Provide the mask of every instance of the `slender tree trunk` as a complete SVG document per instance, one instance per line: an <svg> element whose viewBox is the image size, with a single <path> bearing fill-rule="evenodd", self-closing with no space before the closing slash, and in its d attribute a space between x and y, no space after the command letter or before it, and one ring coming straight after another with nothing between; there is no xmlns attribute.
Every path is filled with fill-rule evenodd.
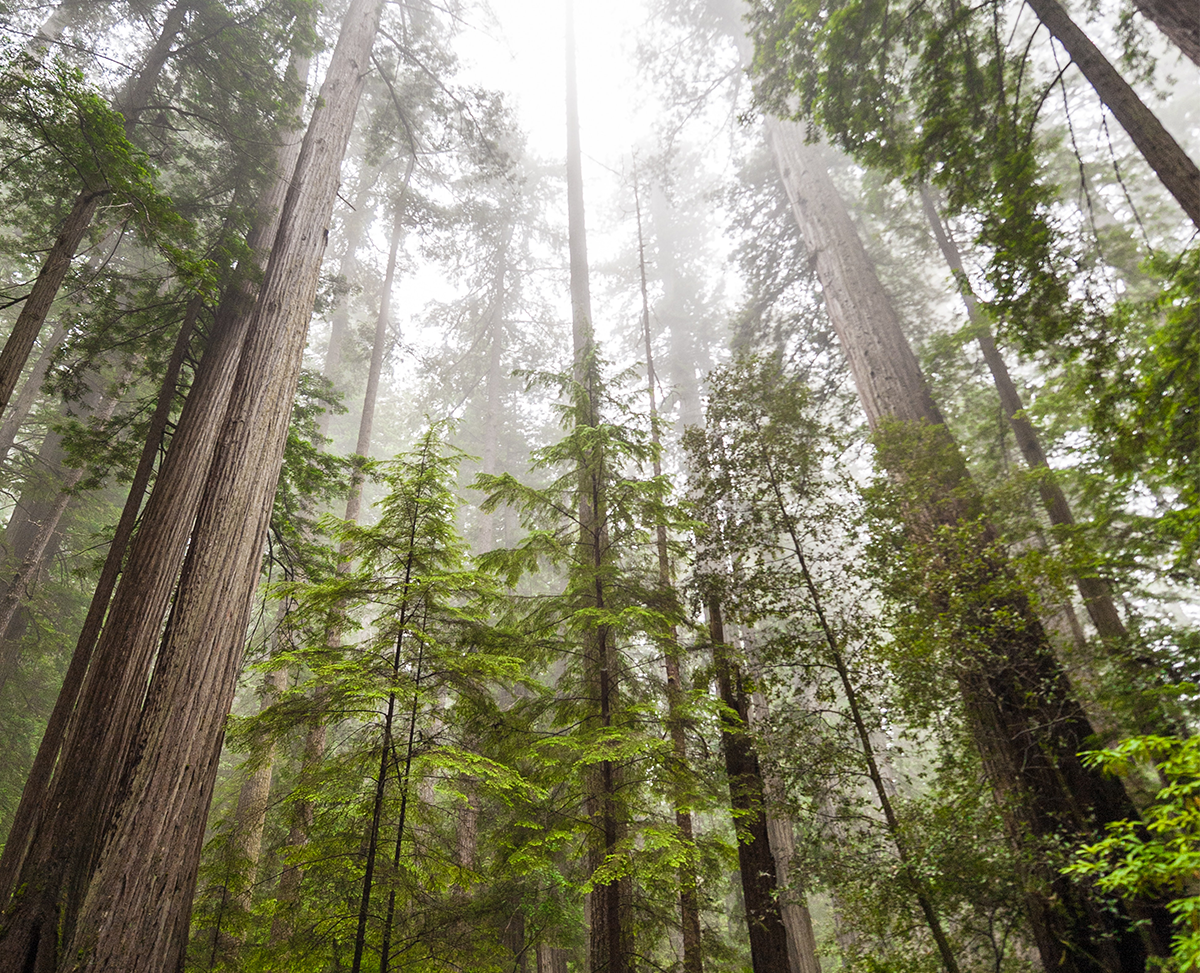
<svg viewBox="0 0 1200 973"><path fill-rule="evenodd" d="M1200 228L1200 170L1111 63L1070 17L1058 0L1025 0L1041 22L1062 45L1101 99L1124 129L1163 184L1196 226Z"/></svg>
<svg viewBox="0 0 1200 973"><path fill-rule="evenodd" d="M253 770L247 773L240 788L236 810L234 831L231 842L233 865L240 873L232 890L234 905L243 915L249 912L261 854L261 849L267 814L275 753L273 741L260 757ZM260 708L261 713L276 703L287 682L286 671L277 669L270 672L264 677Z"/></svg>
<svg viewBox="0 0 1200 973"><path fill-rule="evenodd" d="M1005 363L971 293L958 247L950 237L927 189L922 186L921 195L923 208L941 252L957 282L981 351L992 376L1004 411L1026 464L1032 469L1039 471L1038 490L1052 525L1066 527L1075 523L1068 501L1052 474L1035 428L1025 415L1022 401ZM1117 642L1124 640L1128 633L1114 604L1107 584L1100 577L1077 576L1077 586L1088 614L1102 639Z"/></svg>
<svg viewBox="0 0 1200 973"><path fill-rule="evenodd" d="M687 283L679 268L675 248L679 232L673 223L669 200L661 187L653 186L650 193L650 216L656 242L656 266L663 291L657 314L669 334L670 350L667 362L671 392L677 396L680 407L679 424L681 428L703 425L703 408L697 370L701 360L701 352L693 318L688 309L685 290Z"/></svg>
<svg viewBox="0 0 1200 973"><path fill-rule="evenodd" d="M576 72L573 0L566 1L567 178L572 329L577 403L580 408L577 424L598 426L597 374L585 226ZM628 877L596 886L588 896L589 928L589 969L594 973L627 973L633 952L630 924L631 888ZM608 546L604 515L606 485L603 457L593 456L579 466L580 567L593 575L591 606L603 610L606 599L601 572ZM596 873L615 852L623 828L617 795L622 769L612 760L602 760L585 772L585 813L590 823L589 872ZM614 726L618 691L613 634L605 625L589 625L583 638L586 693L596 704L590 723L607 728Z"/></svg>
<svg viewBox="0 0 1200 973"><path fill-rule="evenodd" d="M350 289L359 276L358 252L374 211L366 206L381 171L378 165L363 167L356 192L343 226L347 246L339 265L339 275L346 289L337 302L332 315L330 336L326 351L323 369L324 376L337 387L339 382L344 348L349 329L350 307ZM320 415L319 426L320 435L327 435L331 415L327 412Z"/></svg>
<svg viewBox="0 0 1200 973"><path fill-rule="evenodd" d="M496 268L492 281L490 306L487 313L489 342L486 387L487 404L485 417L480 471L491 476L498 471L498 457L503 419L503 381L502 364L507 338L505 323L506 283L509 266L509 250L515 228L515 220L509 218L502 230ZM480 516L478 547L482 550L490 550L496 542L496 513L485 513Z"/></svg>
<svg viewBox="0 0 1200 973"><path fill-rule="evenodd" d="M1031 924L1046 968L1068 973L1088 971L1142 971L1147 949L1122 917L1099 908L1086 889L1064 879L1046 860L1039 843L1095 836L1097 827L1114 820L1137 818L1135 809L1119 783L1083 765L1077 755L1093 732L1053 655L1041 625L1023 595L1011 593L984 598L965 626L964 637L978 646L963 662L957 675L970 726L1018 856L1031 862L1025 890ZM966 468L944 425L889 301L814 146L808 145L800 127L768 119L769 138L796 217L820 280L830 318L851 368L860 399L874 429L895 420L929 432L923 444L936 471L939 499L925 511L914 511L911 530L936 545L934 525L969 523L979 511ZM985 524L970 563L960 563L958 583L983 591L1008 577L1008 568L995 552L995 533ZM1157 953L1168 949L1169 923L1161 911L1137 902L1134 910L1151 920L1151 950ZM963 555L937 548L952 564L963 561ZM883 448L881 462L904 462Z"/></svg>
<svg viewBox="0 0 1200 973"><path fill-rule="evenodd" d="M61 518L75 497L74 490L87 470L82 466L63 466L66 455L58 434L51 430L43 443L42 455L51 459L48 472L52 482L38 484L33 488L43 496L30 500L31 509L20 526L25 528L16 549L10 551L10 564L16 561L16 571L7 581L0 597L0 693L18 665L21 646L20 633L12 631L18 610L41 574L46 561L55 551ZM87 397L92 400L89 421L102 426L111 418L119 402L117 396L104 396L92 391ZM47 489L54 491L49 499L43 495Z"/></svg>
<svg viewBox="0 0 1200 973"><path fill-rule="evenodd" d="M89 888L72 944L70 969L95 973L150 967L173 969L181 965L192 893L226 717L235 686L252 597L260 571L263 545L278 476L326 237L325 229L335 200L341 164L366 75L383 0L354 0L349 9L298 158L248 335L220 441L206 485L188 555L132 752L140 759L124 773L122 808Z"/></svg>
<svg viewBox="0 0 1200 973"><path fill-rule="evenodd" d="M754 973L786 973L790 970L786 928L780 911L776 865L769 841L763 780L756 748L749 731L749 696L743 685L740 668L733 659L732 649L726 642L719 600L714 596L708 599L709 625L720 697L725 708L720 717L722 745L738 847L738 857Z"/></svg>
<svg viewBox="0 0 1200 973"><path fill-rule="evenodd" d="M673 779L676 825L686 849L686 857L678 872L682 951L682 968L685 973L702 973L703 962L692 815L686 806L684 779L689 772L686 746L678 633L672 624L662 635L667 696L667 723L672 743L672 759L669 771ZM660 428L656 389L657 384L650 328L650 313L639 187L635 169L634 190L637 226L643 337L646 356L652 444L656 450L653 462L653 472L656 479L662 476ZM678 600L673 585L666 526L660 522L656 527L659 592L668 609Z"/></svg>
<svg viewBox="0 0 1200 973"><path fill-rule="evenodd" d="M107 185L83 186L40 269L36 279L0 355L0 415L6 410L21 373L83 237L90 226L102 199L112 191ZM126 136L130 134L156 83L187 12L189 0L178 0L169 13L158 38L137 74L130 79L118 107L124 113Z"/></svg>
<svg viewBox="0 0 1200 973"><path fill-rule="evenodd" d="M1134 0L1134 5L1143 15L1149 19L1189 58L1200 66L1200 6L1192 0Z"/></svg>

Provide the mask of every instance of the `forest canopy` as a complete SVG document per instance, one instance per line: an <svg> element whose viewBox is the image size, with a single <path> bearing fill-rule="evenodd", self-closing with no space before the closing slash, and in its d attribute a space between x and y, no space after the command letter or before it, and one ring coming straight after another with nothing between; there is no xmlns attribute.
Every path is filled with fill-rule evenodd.
<svg viewBox="0 0 1200 973"><path fill-rule="evenodd" d="M562 973L1196 973L1200 957L1200 7L1186 0L623 0L610 6L503 0L0 0L0 973L207 971Z"/></svg>

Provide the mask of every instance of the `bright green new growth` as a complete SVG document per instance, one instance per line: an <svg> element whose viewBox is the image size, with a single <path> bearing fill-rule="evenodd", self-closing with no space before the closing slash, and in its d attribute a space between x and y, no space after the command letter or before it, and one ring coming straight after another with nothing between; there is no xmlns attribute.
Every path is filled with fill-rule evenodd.
<svg viewBox="0 0 1200 973"><path fill-rule="evenodd" d="M1181 739L1176 737L1144 736L1129 738L1113 748L1085 753L1084 760L1113 774L1126 774L1151 762L1165 781L1153 802L1143 812L1143 822L1123 821L1110 824L1106 839L1078 850L1075 861L1064 870L1067 874L1092 877L1101 889L1119 894L1164 898L1177 926L1171 961L1166 968L1185 973L1200 969L1200 898L1196 884L1200 871L1200 737Z"/></svg>

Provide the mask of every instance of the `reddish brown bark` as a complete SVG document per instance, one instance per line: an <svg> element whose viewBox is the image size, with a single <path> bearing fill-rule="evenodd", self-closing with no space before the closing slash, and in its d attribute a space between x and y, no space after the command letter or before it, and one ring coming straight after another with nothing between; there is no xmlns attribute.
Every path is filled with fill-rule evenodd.
<svg viewBox="0 0 1200 973"><path fill-rule="evenodd" d="M176 968L182 961L190 903L226 717L232 699L301 362L343 156L366 75L383 0L355 0L349 8L301 148L250 327L221 436L205 488L182 577L138 729L133 772L126 771L122 808L89 888L72 944L70 969L95 973L143 968Z"/></svg>

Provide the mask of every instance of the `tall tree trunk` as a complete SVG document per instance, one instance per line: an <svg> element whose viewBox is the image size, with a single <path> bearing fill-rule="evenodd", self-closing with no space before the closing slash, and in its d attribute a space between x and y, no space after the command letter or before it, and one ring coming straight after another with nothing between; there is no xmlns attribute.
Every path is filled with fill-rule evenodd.
<svg viewBox="0 0 1200 973"><path fill-rule="evenodd" d="M383 0L352 0L300 151L254 313L220 440L206 484L186 562L132 752L137 761L125 769L122 803L81 911L70 954L71 969L96 973L145 967L178 968L182 962L190 905L226 717L232 700L295 392L343 157L369 65Z"/></svg>
<svg viewBox="0 0 1200 973"><path fill-rule="evenodd" d="M1189 58L1200 66L1200 6L1192 0L1134 0L1134 6L1149 19Z"/></svg>
<svg viewBox="0 0 1200 973"><path fill-rule="evenodd" d="M35 281L0 355L0 415L6 410L21 373L83 237L90 226L101 201L112 190L106 184L83 186L41 267ZM125 116L126 137L133 131L139 114L144 108L170 53L171 46L184 21L191 0L178 0L169 12L156 42L147 55L138 73L129 79L117 107Z"/></svg>
<svg viewBox="0 0 1200 973"><path fill-rule="evenodd" d="M598 426L597 373L585 226L575 54L574 0L566 0L566 61L567 181L574 378L578 425ZM588 894L589 934L588 968L593 973L627 973L632 958L632 930L628 924L632 890L628 877L598 885ZM579 565L591 575L590 607L604 609L606 598L601 572L608 545L605 524L606 487L603 456L593 455L579 465ZM614 761L605 758L585 771L585 814L589 822L588 872L597 873L615 852L623 827L618 801L621 767ZM618 692L615 647L609 626L588 624L583 636L584 677L587 697L596 703L587 724L607 728L614 726Z"/></svg>
<svg viewBox="0 0 1200 973"><path fill-rule="evenodd" d="M703 425L703 408L697 370L700 363L701 351L694 321L688 311L685 290L688 281L680 271L675 250L679 230L673 222L670 201L661 186L653 185L650 194L650 216L656 242L656 266L663 290L657 313L658 318L666 327L669 338L669 353L667 365L671 390L678 398L680 406L679 428Z"/></svg>
<svg viewBox="0 0 1200 973"><path fill-rule="evenodd" d="M956 281L982 354L992 376L1004 412L1008 419L1021 454L1030 468L1039 472L1038 489L1051 524L1065 528L1075 523L1068 501L1051 472L1037 432L1026 416L1020 396L968 284L960 252L948 233L927 189L922 186L921 197L924 211L940 250ZM1107 641L1123 641L1128 633L1114 604L1108 586L1102 579L1092 576L1082 576L1075 579L1088 614L1101 638Z"/></svg>
<svg viewBox="0 0 1200 973"><path fill-rule="evenodd" d="M336 388L339 384L346 338L349 333L350 303L350 292L359 275L358 251L375 210L367 207L367 202L381 172L379 165L363 167L349 212L342 223L347 248L340 259L338 276L344 282L345 290L340 296L333 310L330 335L323 364L323 374ZM331 414L325 411L320 417L318 427L322 436L327 435Z"/></svg>
<svg viewBox="0 0 1200 973"><path fill-rule="evenodd" d="M682 968L685 973L702 973L703 964L693 821L686 802L684 779L689 772L685 734L679 641L676 627L672 624L662 633L667 699L667 724L672 743L672 758L669 772L673 779L676 826L687 851L678 872L682 951ZM635 168L633 182L637 228L643 336L646 357L652 445L655 449L653 472L656 478L662 477L660 423L657 402L657 383L650 328L650 313L639 187ZM679 600L673 586L666 525L659 523L656 527L659 596L668 610Z"/></svg>
<svg viewBox="0 0 1200 973"><path fill-rule="evenodd" d="M69 929L83 897L115 799L122 766L136 727L162 625L189 538L235 378L257 292L250 268L225 291L215 316L210 339L131 546L128 562L109 604L124 553L113 543L16 817L28 831L24 840L7 844L0 865L0 904L14 887L23 887L21 901L10 904L0 938L0 971L7 973L6 957L36 948L56 950L59 922ZM290 179L285 174L262 200L256 227L247 240L250 252L263 261L270 249ZM279 173L291 173L300 145L295 141L281 145L277 157ZM147 442L136 479L144 491L157 451ZM118 531L127 539L137 519L137 503L127 502ZM161 401L151 436L161 436L167 420Z"/></svg>
<svg viewBox="0 0 1200 973"><path fill-rule="evenodd" d="M720 715L721 737L738 849L739 866L754 973L785 973L790 969L786 930L780 909L776 866L768 835L764 785L756 748L749 728L749 696L743 685L741 671L734 658L732 648L726 642L719 599L713 595L707 601L713 655L720 696L725 709Z"/></svg>
<svg viewBox="0 0 1200 973"><path fill-rule="evenodd" d="M978 646L956 673L970 726L1018 857L1031 860L1024 889L1031 923L1045 966L1067 973L1090 971L1142 971L1148 952L1125 918L1099 907L1087 890L1065 879L1046 861L1041 843L1095 836L1104 823L1138 816L1120 784L1083 765L1078 756L1092 730L1055 659L1041 625L1023 595L1013 592L983 598L963 633ZM768 119L769 138L797 220L821 285L829 314L872 428L898 420L914 429L926 428L925 447L937 473L939 497L930 508L913 514L912 533L931 535L930 525L970 522L979 507L965 467L943 423L892 307L818 154L798 125ZM994 550L995 532L985 524L972 563L959 563L959 582L983 591L1007 578L1010 571ZM1169 949L1169 923L1161 911L1138 903L1133 907L1152 920L1151 949L1157 953ZM942 547L937 550L954 564L964 558ZM881 452L883 464L900 459Z"/></svg>
<svg viewBox="0 0 1200 973"><path fill-rule="evenodd" d="M53 557L59 546L59 523L74 497L74 490L86 472L84 467L66 465L67 454L60 435L51 429L43 440L38 457L39 470L23 492L5 533L5 569L7 576L0 590L0 693L19 664L24 624L16 624L18 612L42 574L46 562ZM94 389L85 398L88 418L101 425L110 419L119 401L116 397L104 396Z"/></svg>
<svg viewBox="0 0 1200 973"><path fill-rule="evenodd" d="M14 876L24 858L36 818L44 809L42 802L73 710L109 603L166 430L177 389L179 375L201 306L200 297L192 297L163 378L155 410L148 427L147 440L143 448L90 605L73 654L33 764L24 786L21 799L0 860L0 911L6 907Z"/></svg>
<svg viewBox="0 0 1200 973"><path fill-rule="evenodd" d="M1196 226L1200 229L1200 170L1111 63L1070 17L1058 0L1025 0L1052 35L1061 43L1098 95L1124 129L1163 184Z"/></svg>

